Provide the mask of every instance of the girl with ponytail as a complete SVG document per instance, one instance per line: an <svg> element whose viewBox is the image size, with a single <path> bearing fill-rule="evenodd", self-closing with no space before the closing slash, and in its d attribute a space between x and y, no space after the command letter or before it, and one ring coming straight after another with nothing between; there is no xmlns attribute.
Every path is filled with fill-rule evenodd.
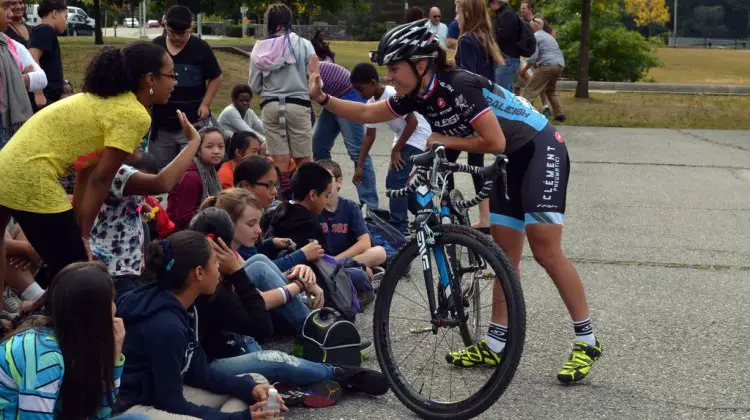
<svg viewBox="0 0 750 420"><path fill-rule="evenodd" d="M166 103L175 85L174 64L166 51L150 42L135 42L123 48L104 48L89 62L84 81L84 91L48 106L26 122L0 152L0 226L5 227L12 216L21 226L31 244L49 268L50 278L71 262L90 260L89 236L96 217L108 193L114 176L126 158L136 150L149 128L151 120L148 109L154 104ZM58 178L75 173L75 185L72 204ZM0 279L4 278L6 261L4 239L0 235ZM0 292L4 286L0 280Z"/></svg>
<svg viewBox="0 0 750 420"><path fill-rule="evenodd" d="M162 241L152 241L146 252L146 271L155 281L124 295L118 302L118 314L123 320L128 331L122 350L128 356L128 363L123 372L118 411L146 414L157 419L172 414L211 420L226 419L277 418L278 412L264 411L270 385L259 384L250 376L232 376L209 368L206 355L199 342L199 321L201 315L194 304L200 296L214 294L219 284L220 276L216 244L205 235L195 231L186 230L172 234ZM196 388L184 393L183 384ZM287 408L280 401L283 412Z"/></svg>

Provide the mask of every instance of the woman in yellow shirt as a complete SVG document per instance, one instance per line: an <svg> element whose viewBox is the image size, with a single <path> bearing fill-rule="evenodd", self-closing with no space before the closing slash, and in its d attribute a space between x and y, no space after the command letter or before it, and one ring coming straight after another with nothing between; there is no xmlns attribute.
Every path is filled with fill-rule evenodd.
<svg viewBox="0 0 750 420"><path fill-rule="evenodd" d="M89 260L88 237L98 212L108 194L114 175L121 165L140 145L151 124L149 109L153 104L166 104L177 81L173 61L163 48L149 42L134 42L123 48L103 48L89 63L85 76L83 93L74 95L44 108L25 123L0 152L0 227L5 228L12 216L21 226L31 244L44 262L48 265L50 279L68 263ZM74 172L76 178L72 204L58 178ZM2 292L6 261L4 235L0 235L0 292Z"/></svg>

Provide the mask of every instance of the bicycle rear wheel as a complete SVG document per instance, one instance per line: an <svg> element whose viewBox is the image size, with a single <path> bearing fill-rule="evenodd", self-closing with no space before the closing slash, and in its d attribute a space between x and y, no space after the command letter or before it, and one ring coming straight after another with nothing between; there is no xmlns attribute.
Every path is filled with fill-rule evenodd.
<svg viewBox="0 0 750 420"><path fill-rule="evenodd" d="M455 225L434 226L435 248L461 247L486 262L488 270L492 270L495 278L483 285L485 295L492 295L492 287L496 282L501 289L507 306L508 324L508 339L501 361L496 367L478 366L470 371L448 365L444 358L446 351L457 350L465 344L461 324L466 324L466 316L449 316L441 320L434 333L425 293L417 287L426 285L424 276L413 275L411 282L402 281L404 272L412 261L420 258L416 240L410 241L394 258L384 278L376 300L373 324L374 342L380 366L396 396L411 410L422 417L436 419L470 418L482 413L498 400L513 378L522 354L525 335L525 307L522 290L513 270L500 248L485 235L475 235L471 227ZM461 298L453 311L466 310ZM484 376L487 380L472 392L471 386L481 382ZM490 312L492 301L485 311ZM438 285L436 294L441 293ZM414 267L422 266L420 261ZM482 325L485 332L488 325Z"/></svg>

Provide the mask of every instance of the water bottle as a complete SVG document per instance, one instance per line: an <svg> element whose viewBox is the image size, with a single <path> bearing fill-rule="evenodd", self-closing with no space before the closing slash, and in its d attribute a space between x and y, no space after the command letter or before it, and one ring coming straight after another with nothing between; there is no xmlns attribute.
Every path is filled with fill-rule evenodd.
<svg viewBox="0 0 750 420"><path fill-rule="evenodd" d="M278 392L275 388L271 387L268 391L268 395L267 404L264 410L271 411L280 411L280 405L278 397Z"/></svg>

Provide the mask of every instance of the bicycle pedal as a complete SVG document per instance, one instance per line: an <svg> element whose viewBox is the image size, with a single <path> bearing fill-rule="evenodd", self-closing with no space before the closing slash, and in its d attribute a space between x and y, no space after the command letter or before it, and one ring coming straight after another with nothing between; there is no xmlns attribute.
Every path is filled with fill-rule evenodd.
<svg viewBox="0 0 750 420"><path fill-rule="evenodd" d="M410 333L415 334L420 334L430 332L432 332L432 327L422 327L424 328L420 328L410 329Z"/></svg>

